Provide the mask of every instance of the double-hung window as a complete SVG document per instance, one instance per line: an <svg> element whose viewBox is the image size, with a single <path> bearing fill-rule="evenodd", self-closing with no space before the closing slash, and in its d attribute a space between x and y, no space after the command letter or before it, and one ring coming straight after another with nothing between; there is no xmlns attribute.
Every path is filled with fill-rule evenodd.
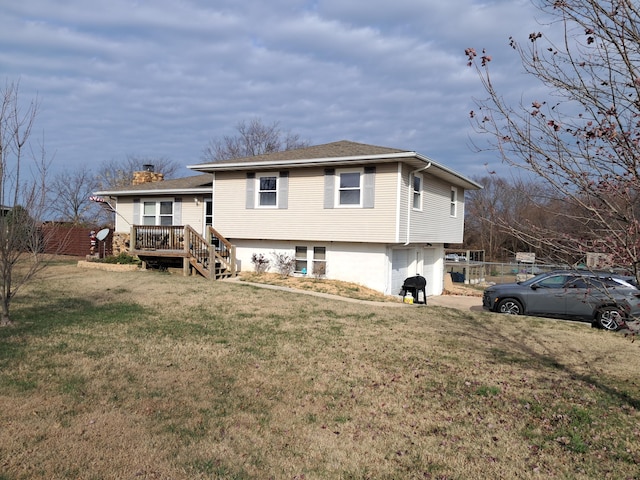
<svg viewBox="0 0 640 480"><path fill-rule="evenodd" d="M308 274L307 250L307 246L295 246L295 273Z"/></svg>
<svg viewBox="0 0 640 480"><path fill-rule="evenodd" d="M451 188L450 207L450 216L452 217L456 217L457 215L457 188L453 187Z"/></svg>
<svg viewBox="0 0 640 480"><path fill-rule="evenodd" d="M361 206L362 193L361 190L361 171L338 171L337 176L338 185L337 192L337 197L336 206L357 207Z"/></svg>
<svg viewBox="0 0 640 480"><path fill-rule="evenodd" d="M260 173L248 172L246 179L246 209L265 208L288 209L289 171L275 172Z"/></svg>
<svg viewBox="0 0 640 480"><path fill-rule="evenodd" d="M313 247L313 275L317 277L324 276L326 275L326 247Z"/></svg>
<svg viewBox="0 0 640 480"><path fill-rule="evenodd" d="M418 210L422 210L422 175L418 174L414 174L413 179L413 209Z"/></svg>
<svg viewBox="0 0 640 480"><path fill-rule="evenodd" d="M270 174L268 175L258 175L258 196L257 200L258 202L257 206L262 207L276 207L277 205L278 177Z"/></svg>
<svg viewBox="0 0 640 480"><path fill-rule="evenodd" d="M173 201L144 201L143 206L142 225L154 225L169 226L173 224Z"/></svg>
<svg viewBox="0 0 640 480"><path fill-rule="evenodd" d="M363 168L341 169L337 170L332 168L325 169L324 198L324 208L363 208L372 209L375 205L375 182L376 166L368 166Z"/></svg>
<svg viewBox="0 0 640 480"><path fill-rule="evenodd" d="M326 247L316 246L308 246L304 245L295 247L295 272L304 275L310 274L316 277L321 277L326 275L327 266L326 265Z"/></svg>

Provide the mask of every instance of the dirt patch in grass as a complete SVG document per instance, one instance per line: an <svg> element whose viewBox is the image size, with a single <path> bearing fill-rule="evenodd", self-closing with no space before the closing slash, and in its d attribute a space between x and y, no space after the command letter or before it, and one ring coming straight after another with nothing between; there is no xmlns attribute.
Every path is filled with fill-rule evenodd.
<svg viewBox="0 0 640 480"><path fill-rule="evenodd" d="M240 276L241 281L281 286L302 290L314 291L362 300L388 302L400 302L403 300L397 295L386 295L358 284L336 280L320 279L309 277L282 276L274 273L267 273L259 274L252 272L243 272ZM442 295L467 296L476 296L481 297L484 289L484 285L468 285L449 282L445 287Z"/></svg>
<svg viewBox="0 0 640 480"><path fill-rule="evenodd" d="M198 278L146 272L121 273L83 270L71 265L55 265L15 301L15 327L0 330L0 478L18 479L81 478L201 479L218 478L405 478L409 479L480 478L635 478L640 467L640 420L639 347L623 337L594 329L581 323L472 312L429 306L422 308L387 308L258 288L242 282L213 282Z"/></svg>
<svg viewBox="0 0 640 480"><path fill-rule="evenodd" d="M302 290L313 291L362 300L388 302L401 302L401 297L392 295L385 295L377 291L355 283L333 280L304 277L284 276L273 273L265 273L259 274L251 272L243 272L240 276L241 281L281 286Z"/></svg>

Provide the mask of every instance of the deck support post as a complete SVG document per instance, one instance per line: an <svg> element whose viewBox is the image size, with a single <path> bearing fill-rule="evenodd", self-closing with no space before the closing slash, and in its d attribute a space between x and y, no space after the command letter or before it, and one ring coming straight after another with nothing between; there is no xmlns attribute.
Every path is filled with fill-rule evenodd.
<svg viewBox="0 0 640 480"><path fill-rule="evenodd" d="M183 276L189 276L191 268L189 254L189 244L188 239L186 235L186 230L185 233L185 237L183 243L184 243L183 247L185 254L183 258Z"/></svg>
<svg viewBox="0 0 640 480"><path fill-rule="evenodd" d="M232 245L230 249L230 258L231 274L234 278L237 274L237 269L236 250L236 246Z"/></svg>
<svg viewBox="0 0 640 480"><path fill-rule="evenodd" d="M190 263L189 258L185 257L183 257L183 276L189 276L190 274Z"/></svg>

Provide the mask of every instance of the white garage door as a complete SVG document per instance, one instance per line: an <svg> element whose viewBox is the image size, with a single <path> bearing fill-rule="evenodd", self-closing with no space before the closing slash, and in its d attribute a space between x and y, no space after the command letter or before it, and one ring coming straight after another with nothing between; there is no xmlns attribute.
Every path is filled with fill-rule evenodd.
<svg viewBox="0 0 640 480"><path fill-rule="evenodd" d="M397 249L392 251L392 269L391 292L394 296L399 294L405 279L409 276L410 252L413 250L405 249Z"/></svg>

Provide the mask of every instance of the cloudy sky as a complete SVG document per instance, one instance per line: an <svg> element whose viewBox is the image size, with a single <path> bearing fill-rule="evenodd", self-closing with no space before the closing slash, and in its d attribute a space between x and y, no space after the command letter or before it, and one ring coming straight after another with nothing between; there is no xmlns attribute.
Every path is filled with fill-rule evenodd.
<svg viewBox="0 0 640 480"><path fill-rule="evenodd" d="M313 144L347 140L417 151L468 176L485 174L485 163L496 162L494 153L476 153L470 148L468 112L473 108L473 98L482 96L478 79L466 63L464 51L466 47L489 48L496 80L509 94L518 97L527 85L515 57L507 46L509 36L525 41L529 33L540 28L529 0L132 0L19 0L0 3L0 75L2 82L19 80L21 98L26 102L36 95L41 103L35 135L43 137L55 169L91 166L130 155L168 158L185 165L201 162L202 150L210 139L234 134L237 122L259 118L265 123L275 122Z"/></svg>

